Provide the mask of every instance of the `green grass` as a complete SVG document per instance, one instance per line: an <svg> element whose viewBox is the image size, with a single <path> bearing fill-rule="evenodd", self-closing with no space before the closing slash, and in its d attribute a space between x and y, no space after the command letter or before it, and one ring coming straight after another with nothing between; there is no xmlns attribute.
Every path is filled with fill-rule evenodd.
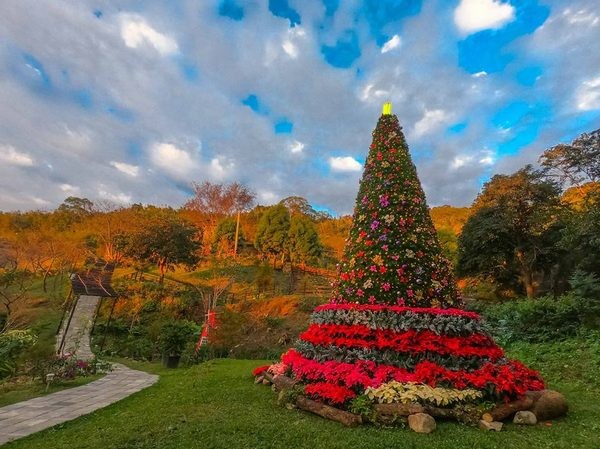
<svg viewBox="0 0 600 449"><path fill-rule="evenodd" d="M549 387L564 392L572 409L567 417L555 421L549 426L542 424L532 427L520 427L507 423L501 433L486 432L452 422L439 422L437 430L429 435L421 435L402 428L382 428L367 426L351 429L298 410L289 410L276 406L276 395L267 387L253 384L250 373L261 361L220 359L198 366L168 371L154 364L136 363L134 367L159 373L161 377L157 384L122 401L92 414L7 445L7 449L64 448L113 449L142 448L266 448L347 448L351 449L402 448L451 448L488 449L597 448L600 440L600 384L599 345L592 339L575 339L552 344L518 345L508 349L510 356L519 358L542 372L549 382Z"/></svg>
<svg viewBox="0 0 600 449"><path fill-rule="evenodd" d="M42 396L66 389L81 386L103 377L104 376L99 374L94 376L80 377L73 380L54 383L46 390L46 385L38 382L34 383L14 384L0 384L0 407L23 401L37 397Z"/></svg>

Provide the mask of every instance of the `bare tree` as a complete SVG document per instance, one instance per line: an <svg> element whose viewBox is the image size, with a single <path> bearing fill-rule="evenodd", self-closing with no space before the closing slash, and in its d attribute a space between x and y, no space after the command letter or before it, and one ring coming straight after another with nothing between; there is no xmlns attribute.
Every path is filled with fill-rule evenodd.
<svg viewBox="0 0 600 449"><path fill-rule="evenodd" d="M1 329L0 333L18 327L19 323L15 313L19 307L27 300L30 287L29 280L29 273L23 270L18 270L15 263L11 263L0 269L0 301L6 313L6 317Z"/></svg>

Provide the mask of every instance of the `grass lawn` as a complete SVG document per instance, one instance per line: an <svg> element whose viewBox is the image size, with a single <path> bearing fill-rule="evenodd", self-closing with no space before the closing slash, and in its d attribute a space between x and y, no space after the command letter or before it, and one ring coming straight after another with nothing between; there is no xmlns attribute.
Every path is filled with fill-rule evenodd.
<svg viewBox="0 0 600 449"><path fill-rule="evenodd" d="M27 400L35 397L42 396L66 389L81 386L103 377L105 374L92 375L94 376L80 377L73 380L54 383L46 390L46 385L38 383L10 384L0 384L0 407Z"/></svg>
<svg viewBox="0 0 600 449"><path fill-rule="evenodd" d="M572 409L567 418L531 427L519 427L508 423L501 433L486 432L452 422L439 422L437 430L429 435L420 435L405 429L368 426L352 429L297 410L289 410L276 406L276 396L267 387L253 384L250 372L261 361L220 359L197 366L168 371L156 365L135 363L132 367L160 373L161 377L157 384L118 403L73 421L9 444L6 449L65 448L115 449L136 448L224 448L231 449L254 448L347 448L351 449L402 448L486 448L527 448L598 448L600 441L600 383L600 356L599 345L592 340L575 339L555 344L521 345L511 347L508 352L539 369L549 382L549 387L564 392Z"/></svg>

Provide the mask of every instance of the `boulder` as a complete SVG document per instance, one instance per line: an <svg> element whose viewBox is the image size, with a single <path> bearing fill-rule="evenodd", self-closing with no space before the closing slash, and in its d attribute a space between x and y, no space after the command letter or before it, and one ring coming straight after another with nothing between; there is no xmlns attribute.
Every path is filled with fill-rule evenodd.
<svg viewBox="0 0 600 449"><path fill-rule="evenodd" d="M479 428L483 430L490 431L499 431L503 428L503 424L502 422L494 421L489 422L482 419L482 420L479 421Z"/></svg>
<svg viewBox="0 0 600 449"><path fill-rule="evenodd" d="M551 390L544 390L540 392L536 392L535 396L540 396L536 399L534 396L534 403L530 410L530 411L534 413L538 421L553 419L563 416L568 412L568 405L564 396L559 392Z"/></svg>
<svg viewBox="0 0 600 449"><path fill-rule="evenodd" d="M517 411L513 419L513 423L523 425L533 425L537 424L537 420L536 416L533 412L529 411Z"/></svg>
<svg viewBox="0 0 600 449"><path fill-rule="evenodd" d="M417 413L408 416L408 423L410 428L414 431L418 433L431 433L436 428L436 424L435 420L432 416L425 413Z"/></svg>

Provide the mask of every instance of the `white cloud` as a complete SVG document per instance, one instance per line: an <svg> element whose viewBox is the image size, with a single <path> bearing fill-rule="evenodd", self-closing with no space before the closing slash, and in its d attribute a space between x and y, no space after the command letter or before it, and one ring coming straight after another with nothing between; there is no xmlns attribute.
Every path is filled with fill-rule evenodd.
<svg viewBox="0 0 600 449"><path fill-rule="evenodd" d="M438 109L433 110L426 110L424 114L420 120L415 124L414 129L414 136L419 137L428 133L433 130L440 125L448 121L451 117L444 110Z"/></svg>
<svg viewBox="0 0 600 449"><path fill-rule="evenodd" d="M487 76L489 74L485 71L480 71L471 75L472 77L479 78Z"/></svg>
<svg viewBox="0 0 600 449"><path fill-rule="evenodd" d="M148 44L155 48L161 55L175 54L178 50L177 42L171 37L159 32L149 25L141 16L133 14L123 14L120 19L120 25L121 36L126 45L131 48L137 48L145 44Z"/></svg>
<svg viewBox="0 0 600 449"><path fill-rule="evenodd" d="M505 3L498 0L462 0L454 12L454 21L459 30L465 34L471 34L481 30L492 29L499 29L515 18L515 8L509 3Z"/></svg>
<svg viewBox="0 0 600 449"><path fill-rule="evenodd" d="M60 190L66 193L76 193L80 191L79 187L75 186L72 185L67 183L64 183L59 186Z"/></svg>
<svg viewBox="0 0 600 449"><path fill-rule="evenodd" d="M577 108L584 111L600 109L600 76L583 82L578 91L576 96L577 98Z"/></svg>
<svg viewBox="0 0 600 449"><path fill-rule="evenodd" d="M150 158L153 163L167 172L179 176L186 175L192 171L197 165L191 155L186 151L170 143L155 143L150 149Z"/></svg>
<svg viewBox="0 0 600 449"><path fill-rule="evenodd" d="M356 172L361 170L362 166L357 160L350 156L341 156L337 157L329 157L329 163L331 170L341 172Z"/></svg>
<svg viewBox="0 0 600 449"><path fill-rule="evenodd" d="M259 203L264 204L273 204L277 201L278 197L276 194L271 191L265 190L260 190L259 189L257 197L258 196Z"/></svg>
<svg viewBox="0 0 600 449"><path fill-rule="evenodd" d="M134 165L129 164L122 162L115 161L111 161L110 164L112 166L121 172L130 176L134 177L138 176L139 172L139 167Z"/></svg>
<svg viewBox="0 0 600 449"><path fill-rule="evenodd" d="M455 156L450 165L452 169L456 169L461 167L469 163L473 160L473 156L467 155L458 155L460 156Z"/></svg>
<svg viewBox="0 0 600 449"><path fill-rule="evenodd" d="M218 179L225 179L234 168L234 163L230 161L222 162L222 158L216 157L211 160L209 168L211 177Z"/></svg>
<svg viewBox="0 0 600 449"><path fill-rule="evenodd" d="M381 54L386 53L400 46L401 42L401 40L400 36L396 34L389 40L385 43L381 49Z"/></svg>
<svg viewBox="0 0 600 449"><path fill-rule="evenodd" d="M389 96L389 91L378 89L373 90L375 84L367 84L363 89L360 94L360 99L364 102L377 100L378 101L383 97Z"/></svg>
<svg viewBox="0 0 600 449"><path fill-rule="evenodd" d="M112 193L106 190L105 186L101 186L98 190L98 196L101 198L112 202L124 204L130 204L132 201L132 196L122 192Z"/></svg>
<svg viewBox="0 0 600 449"><path fill-rule="evenodd" d="M289 40L285 40L282 44L283 49L290 57L294 59L298 57L298 49L294 43Z"/></svg>
<svg viewBox="0 0 600 449"><path fill-rule="evenodd" d="M29 154L20 152L15 149L12 145L0 144L0 160L10 165L21 166L32 166L34 162L33 158Z"/></svg>
<svg viewBox="0 0 600 449"><path fill-rule="evenodd" d="M482 165L492 165L495 163L496 159L496 155L492 151L488 150L484 150L481 154L479 159L479 163Z"/></svg>
<svg viewBox="0 0 600 449"><path fill-rule="evenodd" d="M589 11L585 9L581 9L574 12L568 7L562 14L567 17L568 22L573 25L581 25L596 26L600 24L600 15L592 11Z"/></svg>
<svg viewBox="0 0 600 449"><path fill-rule="evenodd" d="M297 154L302 153L305 146L302 142L296 140L292 142L289 146L289 151L294 154Z"/></svg>
<svg viewBox="0 0 600 449"><path fill-rule="evenodd" d="M33 197L31 198L34 203L41 206L46 206L52 203L46 200L39 197Z"/></svg>

